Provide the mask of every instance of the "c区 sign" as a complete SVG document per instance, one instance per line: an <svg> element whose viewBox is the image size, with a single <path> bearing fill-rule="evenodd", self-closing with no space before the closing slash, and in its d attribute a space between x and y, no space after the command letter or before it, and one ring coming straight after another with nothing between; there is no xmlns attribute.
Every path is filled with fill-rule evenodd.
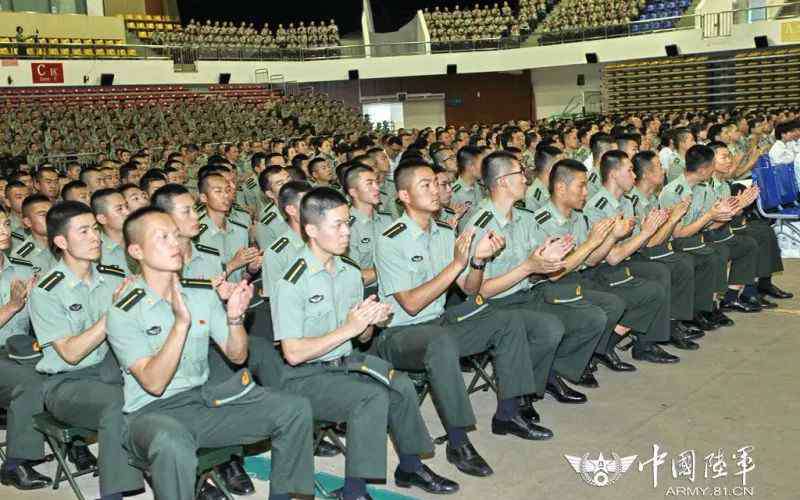
<svg viewBox="0 0 800 500"><path fill-rule="evenodd" d="M33 84L41 84L64 83L63 63L31 63L32 77Z"/></svg>

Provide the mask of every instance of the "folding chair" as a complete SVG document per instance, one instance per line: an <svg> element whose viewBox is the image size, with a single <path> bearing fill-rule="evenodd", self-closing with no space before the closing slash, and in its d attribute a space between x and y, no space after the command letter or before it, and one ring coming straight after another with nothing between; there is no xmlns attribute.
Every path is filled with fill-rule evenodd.
<svg viewBox="0 0 800 500"><path fill-rule="evenodd" d="M757 212L766 219L773 220L776 222L776 233L782 234L794 242L800 245L800 230L787 222L793 222L800 221L800 208L794 207L785 208L781 206L781 198L774 168L754 168L752 171L752 179L760 189L759 196L756 202Z"/></svg>
<svg viewBox="0 0 800 500"><path fill-rule="evenodd" d="M464 358L467 365L471 367L473 372L473 376L467 388L467 393L472 394L479 391L486 391L490 389L497 394L498 391L495 372L492 358L489 352L483 352ZM492 364L492 373L488 372L487 368L490 363Z"/></svg>
<svg viewBox="0 0 800 500"><path fill-rule="evenodd" d="M323 440L326 438L333 444L341 450L342 454L346 454L346 447L335 430L336 424L335 422L321 421L315 421L314 424L315 428L314 433L314 444L313 449L315 453Z"/></svg>
<svg viewBox="0 0 800 500"><path fill-rule="evenodd" d="M798 188L793 164L780 164L773 167L775 171L781 206L784 208L798 207Z"/></svg>
<svg viewBox="0 0 800 500"><path fill-rule="evenodd" d="M33 421L34 428L43 434L53 452L58 464L55 476L53 480L53 490L57 490L63 480L67 480L74 493L79 500L86 500L74 479L84 475L91 474L96 477L98 473L98 467L93 467L84 471L72 472L67 463L67 449L76 440L87 442L96 440L96 432L88 429L73 427L58 421L46 411L34 416Z"/></svg>
<svg viewBox="0 0 800 500"><path fill-rule="evenodd" d="M199 494L200 487L209 480L222 492L226 500L234 500L233 496L220 476L217 471L217 467L230 461L232 456L244 456L244 450L242 446L232 446L217 448L202 448L197 451L197 457L198 461L197 470L197 478L195 496ZM129 460L130 465L148 473L149 464L132 457Z"/></svg>
<svg viewBox="0 0 800 500"><path fill-rule="evenodd" d="M5 408L0 408L0 430L7 431L7 412ZM0 441L0 462L6 462L6 454L5 449L7 445L7 441Z"/></svg>

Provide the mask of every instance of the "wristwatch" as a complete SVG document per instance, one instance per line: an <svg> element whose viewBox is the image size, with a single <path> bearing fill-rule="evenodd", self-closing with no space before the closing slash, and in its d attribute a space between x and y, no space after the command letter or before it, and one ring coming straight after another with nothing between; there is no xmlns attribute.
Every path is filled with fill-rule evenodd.
<svg viewBox="0 0 800 500"><path fill-rule="evenodd" d="M475 258L474 257L470 259L470 263L469 264L472 269L479 270L484 270L485 266L486 266L486 262L484 261L480 264L476 264Z"/></svg>

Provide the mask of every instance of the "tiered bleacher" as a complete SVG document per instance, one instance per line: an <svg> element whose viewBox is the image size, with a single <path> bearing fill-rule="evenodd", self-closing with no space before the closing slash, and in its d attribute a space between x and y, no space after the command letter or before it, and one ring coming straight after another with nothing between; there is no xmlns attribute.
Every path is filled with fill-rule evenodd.
<svg viewBox="0 0 800 500"><path fill-rule="evenodd" d="M542 24L542 33L549 33L567 31L580 31L590 33L595 32L599 33L614 29L618 29L636 19L640 12L645 6L645 0L612 0L608 1L580 0L561 0Z"/></svg>
<svg viewBox="0 0 800 500"><path fill-rule="evenodd" d="M13 37L5 36L0 38L0 57L20 57L57 59L72 58L76 59L89 58L136 58L141 56L140 52L134 47L125 47L125 41L121 39L68 38L58 38L43 36L29 42L22 44L17 43Z"/></svg>
<svg viewBox="0 0 800 500"><path fill-rule="evenodd" d="M440 9L437 5L431 13L427 7L423 12L429 31L432 43L442 43L474 40L495 39L510 36L519 36L524 32L531 31L526 19L524 24L519 23L520 19L515 16L507 1L500 8L496 2L492 7L486 6L480 6L476 3L472 9L466 8L462 10L459 5L454 6L452 11L447 7Z"/></svg>
<svg viewBox="0 0 800 500"><path fill-rule="evenodd" d="M177 17L161 15L141 14L122 14L118 16L124 19L126 30L144 41L150 39L153 32L170 32L180 28L180 23Z"/></svg>
<svg viewBox="0 0 800 500"><path fill-rule="evenodd" d="M657 1L649 0L637 21L649 21L644 23L635 23L631 25L631 31L634 33L664 29L670 29L675 27L678 21L675 17L682 16L691 4L691 0L681 0Z"/></svg>

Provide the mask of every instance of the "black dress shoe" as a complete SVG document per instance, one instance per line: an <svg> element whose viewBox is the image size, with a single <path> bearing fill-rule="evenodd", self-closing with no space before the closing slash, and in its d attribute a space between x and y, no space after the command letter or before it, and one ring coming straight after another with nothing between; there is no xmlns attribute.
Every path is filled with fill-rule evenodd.
<svg viewBox="0 0 800 500"><path fill-rule="evenodd" d="M335 490L330 493L330 497L337 500L343 500L345 497L344 492L344 488L340 488ZM371 494L370 496L369 493L365 493L364 495L357 497L357 500L372 500Z"/></svg>
<svg viewBox="0 0 800 500"><path fill-rule="evenodd" d="M440 476L433 472L430 468L423 464L421 468L413 473L405 472L397 468L395 472L395 482L398 487L407 488L414 486L418 487L429 493L436 494L449 494L457 492L460 486L455 482L444 477Z"/></svg>
<svg viewBox="0 0 800 500"><path fill-rule="evenodd" d="M782 290L773 284L768 285L763 287L759 287L759 292L763 294L771 297L777 299L789 299L794 297L793 293L786 292Z"/></svg>
<svg viewBox="0 0 800 500"><path fill-rule="evenodd" d="M620 372L631 372L636 371L635 365L622 361L613 349L611 352L604 354L595 353L593 358L598 363L613 371Z"/></svg>
<svg viewBox="0 0 800 500"><path fill-rule="evenodd" d="M700 346L696 343L686 337L678 338L673 337L669 342L669 344L679 349L684 350L698 350Z"/></svg>
<svg viewBox="0 0 800 500"><path fill-rule="evenodd" d="M778 304L774 302L767 300L764 296L760 295L757 298L761 307L764 309L773 309L778 307Z"/></svg>
<svg viewBox="0 0 800 500"><path fill-rule="evenodd" d="M524 396L519 399L519 410L521 415L528 420L532 422L536 423L540 422L540 416L533 406L533 398L530 396Z"/></svg>
<svg viewBox="0 0 800 500"><path fill-rule="evenodd" d="M701 338L705 336L705 332L702 330L693 326L689 325L684 322L679 322L679 327L683 333L684 338L689 340L693 340Z"/></svg>
<svg viewBox="0 0 800 500"><path fill-rule="evenodd" d="M595 376L586 368L581 377L576 381L574 383L579 386L587 388L595 388L599 387L599 383Z"/></svg>
<svg viewBox="0 0 800 500"><path fill-rule="evenodd" d="M553 437L553 432L546 428L538 425L526 419L519 414L509 420L499 420L493 417L491 425L492 433L498 435L502 435L511 434L526 440L546 440Z"/></svg>
<svg viewBox="0 0 800 500"><path fill-rule="evenodd" d="M218 471L222 479L230 492L236 495L242 496L246 496L256 492L251 479L244 469L240 457L234 457L228 462L219 466Z"/></svg>
<svg viewBox="0 0 800 500"><path fill-rule="evenodd" d="M314 456L319 457L333 457L338 455L341 453L341 449L336 445L330 442L325 439L322 439L317 447L314 451Z"/></svg>
<svg viewBox="0 0 800 500"><path fill-rule="evenodd" d="M634 346L632 354L634 359L652 362L662 364L668 364L680 362L680 358L668 353L656 344L648 344L644 346Z"/></svg>
<svg viewBox="0 0 800 500"><path fill-rule="evenodd" d="M703 331L710 331L715 330L720 327L715 322L710 320L706 315L711 313L707 313L697 312L691 322L683 322L688 325L696 328Z"/></svg>
<svg viewBox="0 0 800 500"><path fill-rule="evenodd" d="M468 441L458 447L453 449L448 442L446 449L446 454L447 460L458 468L462 472L469 475L480 477L485 477L493 474L493 470L478 453L470 442Z"/></svg>
<svg viewBox="0 0 800 500"><path fill-rule="evenodd" d="M727 327L734 326L735 322L721 311L717 306L711 313L704 313L709 320L713 322L717 325L723 327Z"/></svg>
<svg viewBox="0 0 800 500"><path fill-rule="evenodd" d="M13 487L20 490L30 490L41 489L49 486L53 482L50 478L39 473L28 463L19 463L13 471L8 471L4 466L0 471L0 484Z"/></svg>
<svg viewBox="0 0 800 500"><path fill-rule="evenodd" d="M204 481L200 488L195 500L225 500L225 496L223 492L213 484L208 482L209 481Z"/></svg>
<svg viewBox="0 0 800 500"><path fill-rule="evenodd" d="M597 371L597 363L595 359L591 358L588 364L587 369L592 373L598 372Z"/></svg>
<svg viewBox="0 0 800 500"><path fill-rule="evenodd" d="M88 470L97 466L97 460L85 444L76 444L69 447L67 453L69 461L73 463L79 472Z"/></svg>
<svg viewBox="0 0 800 500"><path fill-rule="evenodd" d="M545 391L556 399L559 403L574 404L580 404L584 403L588 400L585 395L569 387L561 377L556 375L549 379L546 385Z"/></svg>
<svg viewBox="0 0 800 500"><path fill-rule="evenodd" d="M754 313L759 312L763 309L758 305L753 305L749 303L745 302L740 298L735 300L723 300L720 304L720 309L723 311L727 311L745 313Z"/></svg>

